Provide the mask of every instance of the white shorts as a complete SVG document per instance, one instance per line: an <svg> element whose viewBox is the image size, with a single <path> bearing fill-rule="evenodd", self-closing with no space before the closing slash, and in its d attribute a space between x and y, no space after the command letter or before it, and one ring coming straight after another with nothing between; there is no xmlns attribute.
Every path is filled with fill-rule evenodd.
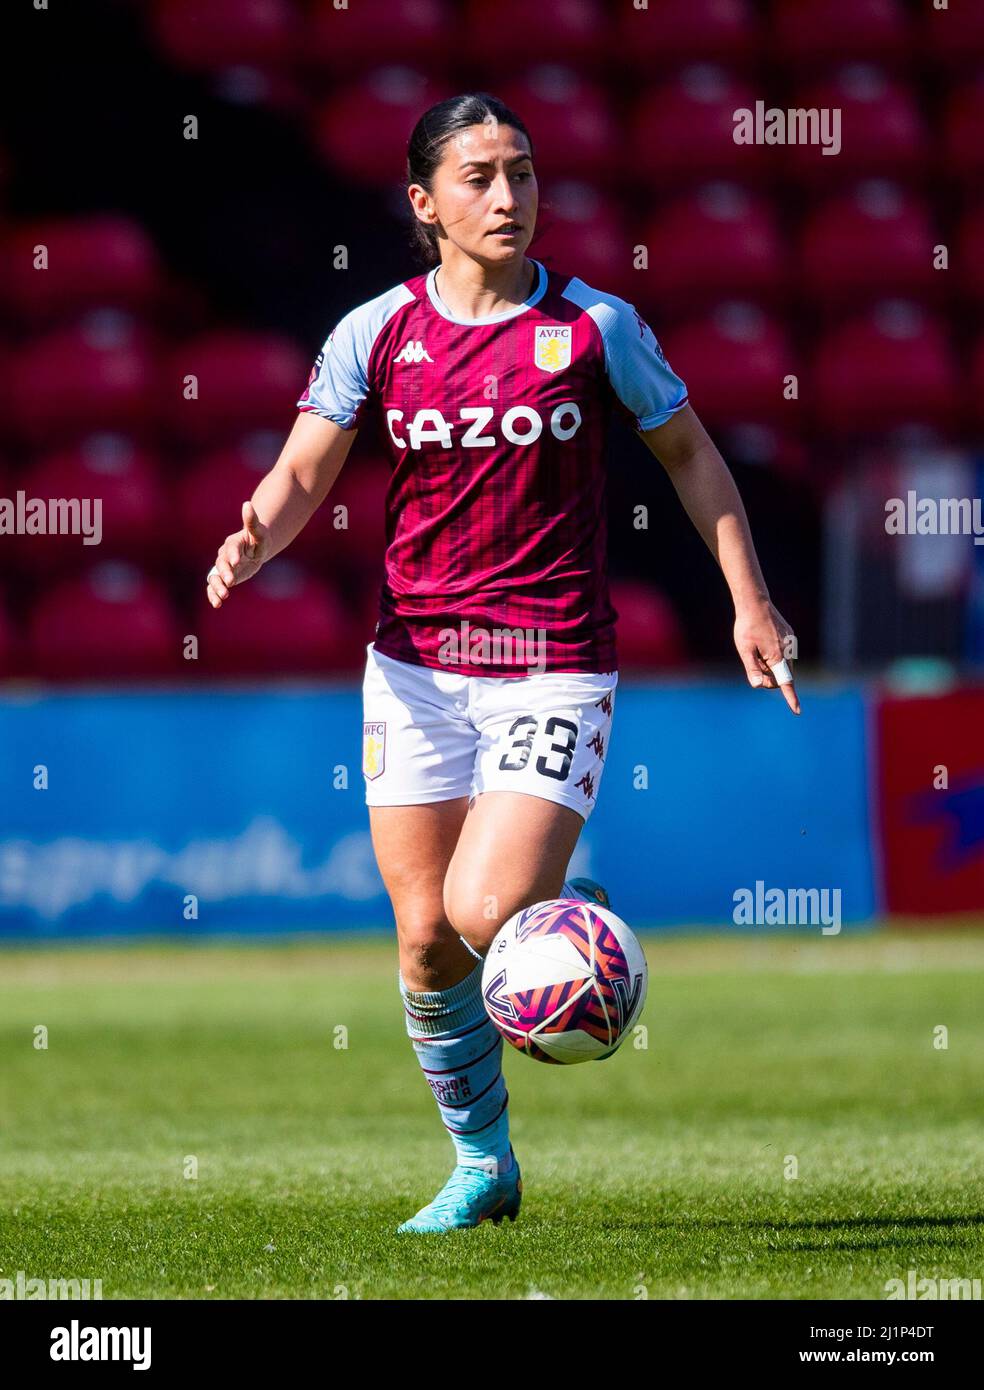
<svg viewBox="0 0 984 1390"><path fill-rule="evenodd" d="M592 674L543 672L519 677L470 676L404 662L376 652L370 642L363 686L364 721L363 766L368 806L423 804L502 789L535 795L572 808L587 820L596 801L610 738L617 673Z"/></svg>

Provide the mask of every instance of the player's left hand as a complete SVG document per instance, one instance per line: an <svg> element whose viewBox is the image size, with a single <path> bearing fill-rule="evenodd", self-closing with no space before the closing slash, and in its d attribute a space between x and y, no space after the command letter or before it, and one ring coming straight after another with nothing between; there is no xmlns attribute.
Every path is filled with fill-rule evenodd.
<svg viewBox="0 0 984 1390"><path fill-rule="evenodd" d="M789 669L788 662L796 657L796 639L791 627L769 600L763 599L738 611L734 629L735 645L744 665L749 683L755 688L780 689L791 711L798 715L801 711L792 676L787 680L782 678ZM778 679L772 668L780 667Z"/></svg>

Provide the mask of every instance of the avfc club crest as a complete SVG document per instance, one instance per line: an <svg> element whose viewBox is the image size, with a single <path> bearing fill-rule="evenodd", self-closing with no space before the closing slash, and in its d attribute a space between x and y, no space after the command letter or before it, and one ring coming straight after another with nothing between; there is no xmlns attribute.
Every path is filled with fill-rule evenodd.
<svg viewBox="0 0 984 1390"><path fill-rule="evenodd" d="M570 365L572 356L572 325L539 325L535 327L534 352L534 361L536 366L545 372L554 373L564 369Z"/></svg>
<svg viewBox="0 0 984 1390"><path fill-rule="evenodd" d="M386 726L385 722L365 722L363 738L363 774L371 781L383 773L385 766L385 746Z"/></svg>

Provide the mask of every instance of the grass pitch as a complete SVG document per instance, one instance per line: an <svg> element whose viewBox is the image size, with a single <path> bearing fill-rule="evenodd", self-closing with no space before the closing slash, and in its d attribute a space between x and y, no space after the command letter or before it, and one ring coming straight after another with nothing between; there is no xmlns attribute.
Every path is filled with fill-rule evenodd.
<svg viewBox="0 0 984 1390"><path fill-rule="evenodd" d="M525 1200L518 1223L430 1238L397 1237L393 1228L433 1195L453 1165L453 1154L403 1029L390 941L53 949L0 952L0 1278L101 1278L104 1298L882 1298L892 1277L984 1277L984 1176L980 1079L984 1066L984 935L965 933L824 938L649 938L648 1047L628 1045L604 1064L546 1068L510 1052L506 1059L515 1147L524 1171Z"/></svg>

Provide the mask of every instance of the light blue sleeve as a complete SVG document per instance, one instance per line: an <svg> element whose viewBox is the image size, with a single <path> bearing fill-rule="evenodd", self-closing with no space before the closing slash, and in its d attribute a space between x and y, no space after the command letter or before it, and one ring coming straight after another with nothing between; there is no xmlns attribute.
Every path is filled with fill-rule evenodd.
<svg viewBox="0 0 984 1390"><path fill-rule="evenodd" d="M688 403L688 393L685 384L672 370L654 333L632 305L612 297L613 314L607 316L602 332L605 345L606 369L614 392L625 408L633 415L640 430L647 430L663 424Z"/></svg>
<svg viewBox="0 0 984 1390"><path fill-rule="evenodd" d="M307 387L297 403L299 409L332 421L345 429L356 428L363 405L369 393L368 362L372 339L365 330L368 326L367 316L357 308L343 317L332 331L315 361Z"/></svg>

